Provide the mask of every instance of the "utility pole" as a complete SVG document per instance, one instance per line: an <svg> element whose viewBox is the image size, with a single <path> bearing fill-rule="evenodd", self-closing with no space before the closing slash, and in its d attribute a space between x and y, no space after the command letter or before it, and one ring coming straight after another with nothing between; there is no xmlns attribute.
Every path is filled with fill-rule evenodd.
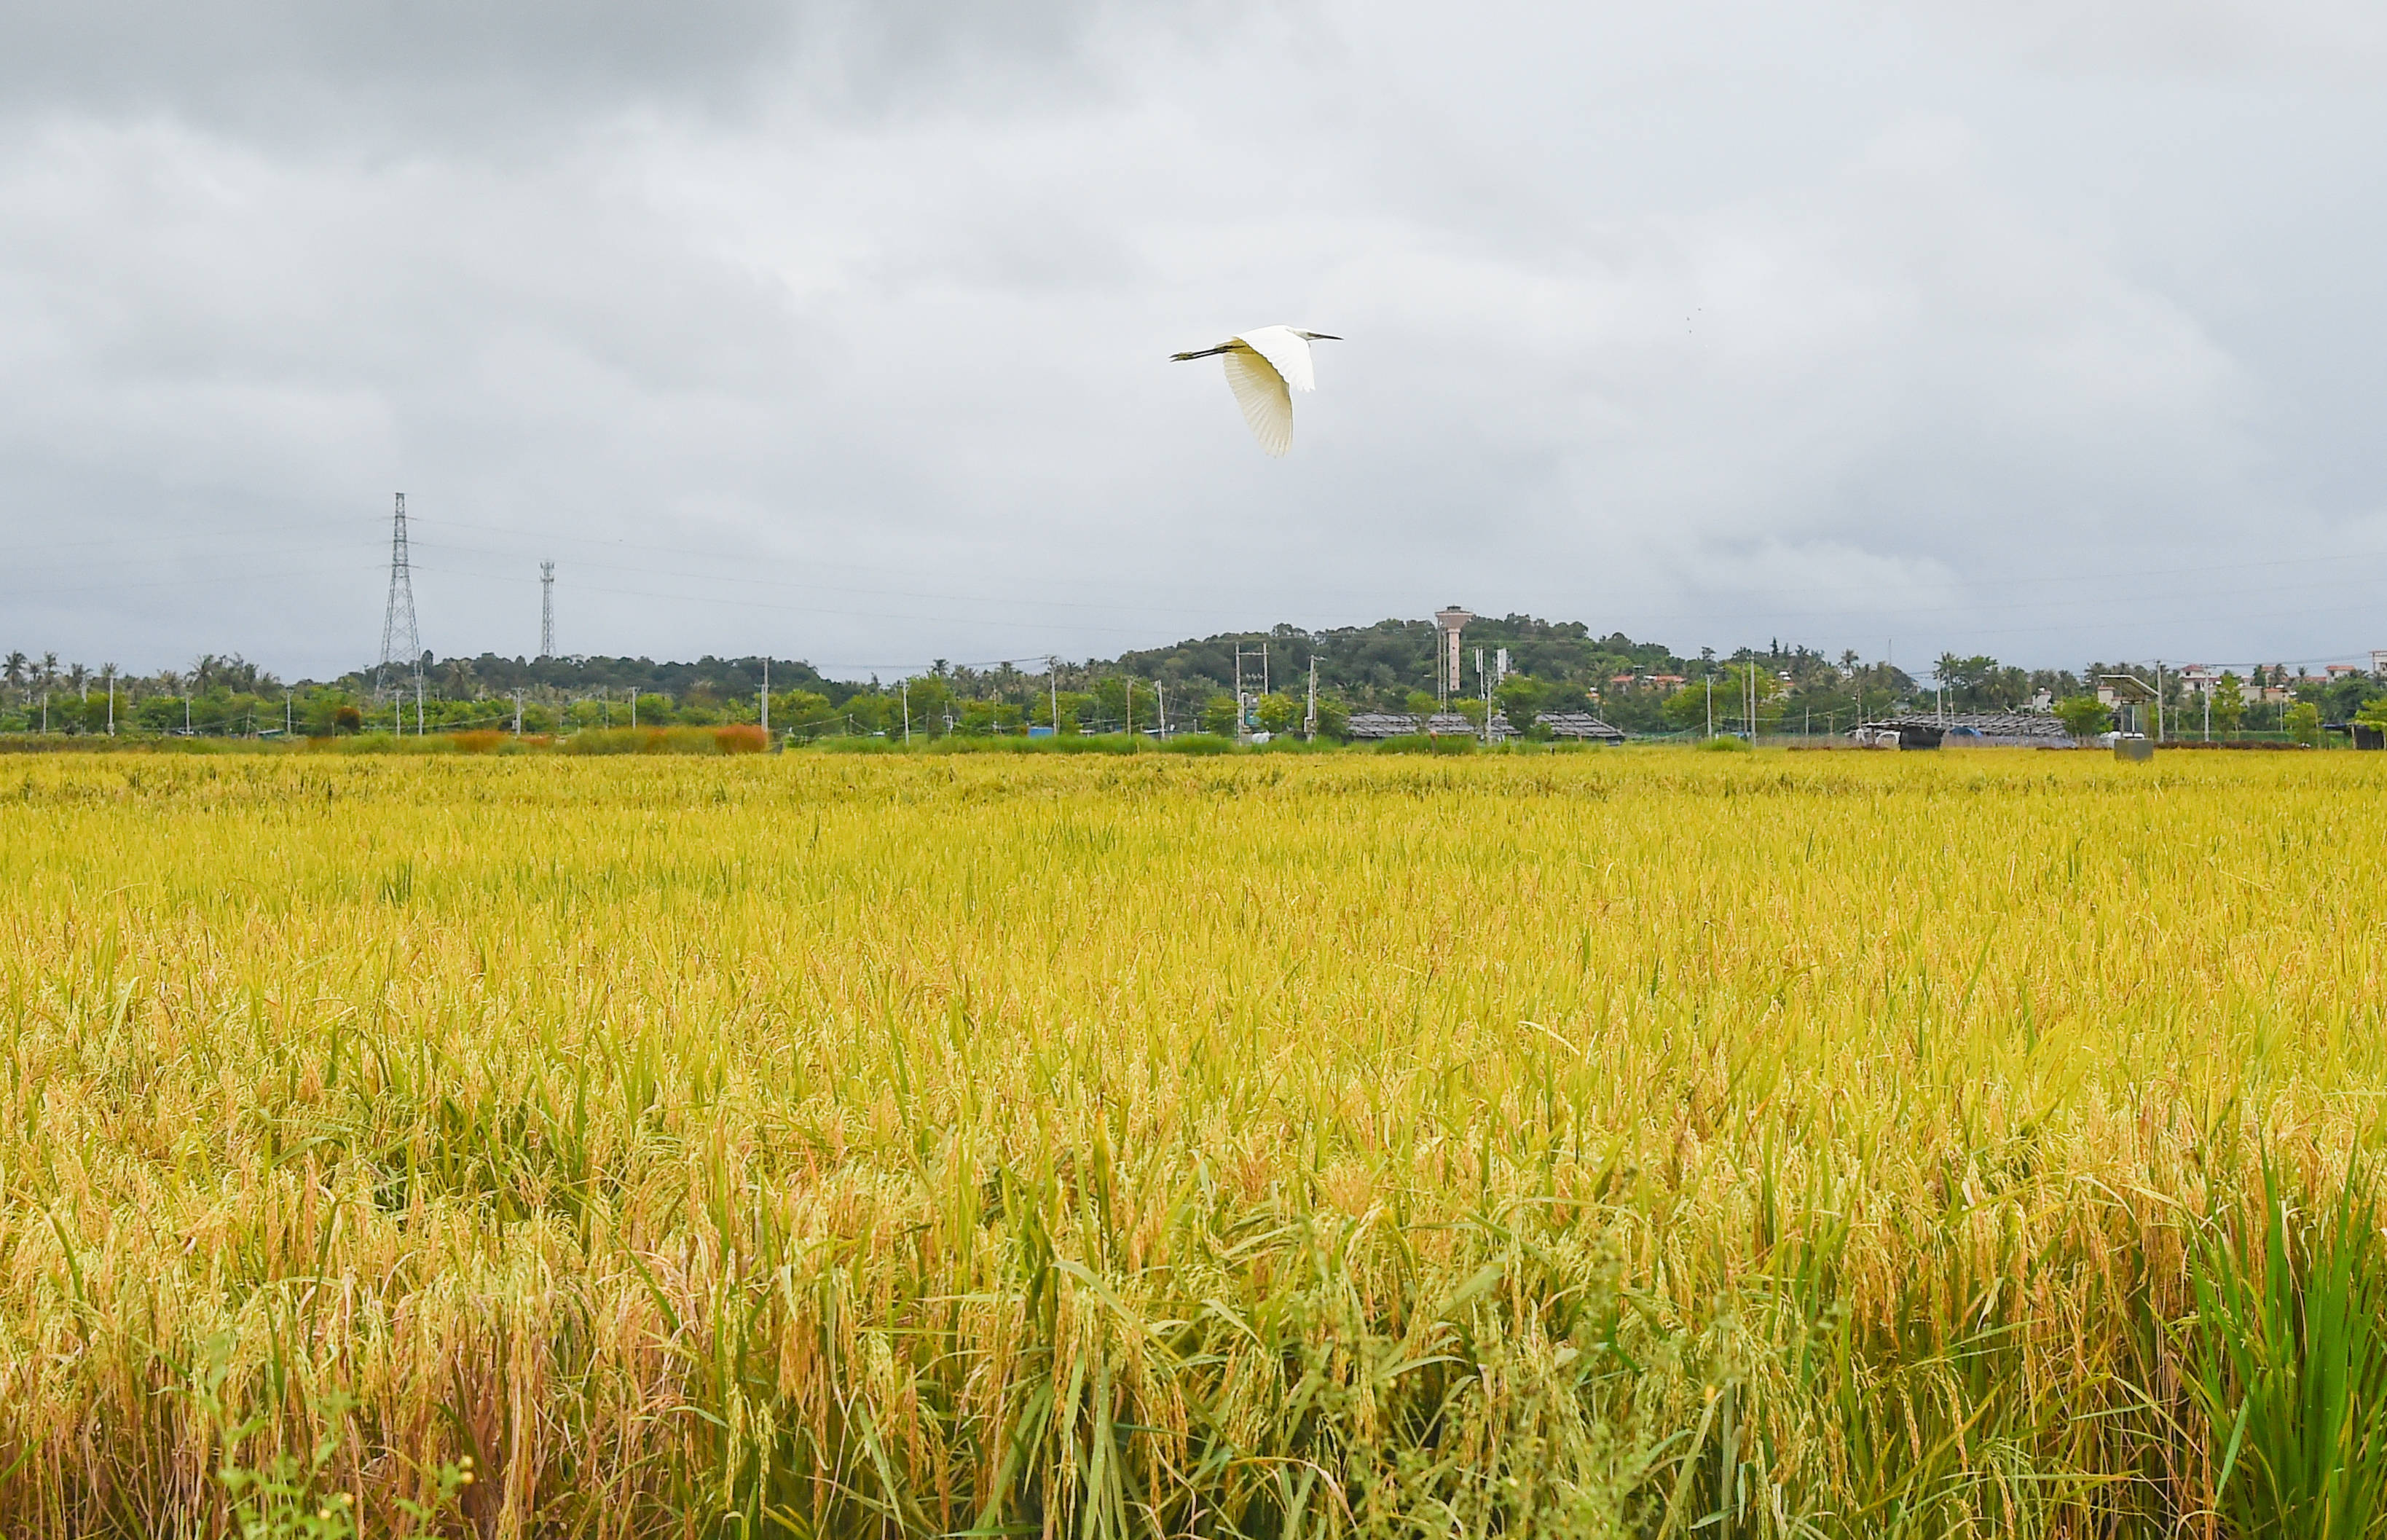
<svg viewBox="0 0 2387 1540"><path fill-rule="evenodd" d="M1051 736L1057 738L1059 722L1057 701L1057 657L1048 654L1048 682L1050 700L1050 710Z"/></svg>
<svg viewBox="0 0 2387 1540"><path fill-rule="evenodd" d="M1123 691L1123 708L1124 730L1129 738L1132 739L1132 689L1134 681L1130 675L1122 678Z"/></svg>
<svg viewBox="0 0 2387 1540"><path fill-rule="evenodd" d="M552 595L555 563L551 561L542 561L540 564L541 601L540 640L538 656L543 660L554 656Z"/></svg>
<svg viewBox="0 0 2387 1540"><path fill-rule="evenodd" d="M1155 684L1158 735L1160 740L1165 742L1167 736L1167 719L1165 702L1165 690L1161 680L1156 675Z"/></svg>
<svg viewBox="0 0 2387 1540"><path fill-rule="evenodd" d="M107 733L111 738L116 736L115 711L115 694L113 687L114 665L110 663L105 670L108 692L107 706Z"/></svg>
<svg viewBox="0 0 2387 1540"><path fill-rule="evenodd" d="M1305 740L1314 742L1317 735L1317 659L1314 647L1309 659L1307 707L1305 721Z"/></svg>
<svg viewBox="0 0 2387 1540"><path fill-rule="evenodd" d="M1705 677L1706 716L1706 736L1711 738L1714 737L1712 689L1712 673Z"/></svg>
<svg viewBox="0 0 2387 1540"><path fill-rule="evenodd" d="M285 713L284 735L286 738L292 736L294 724L293 706L293 691L285 688Z"/></svg>
<svg viewBox="0 0 2387 1540"><path fill-rule="evenodd" d="M763 661L763 680L760 716L761 726L767 738L770 728L770 716L769 659L766 654Z"/></svg>
<svg viewBox="0 0 2387 1540"><path fill-rule="evenodd" d="M513 693L514 708L512 732L518 738L523 733L523 708L524 691L518 687Z"/></svg>
<svg viewBox="0 0 2387 1540"><path fill-rule="evenodd" d="M901 682L903 719L903 741L908 747L912 740L912 736L908 700L908 675Z"/></svg>

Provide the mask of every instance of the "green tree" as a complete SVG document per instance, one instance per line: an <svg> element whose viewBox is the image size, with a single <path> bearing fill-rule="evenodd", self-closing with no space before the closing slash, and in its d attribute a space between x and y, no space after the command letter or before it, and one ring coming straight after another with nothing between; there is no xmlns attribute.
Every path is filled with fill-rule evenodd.
<svg viewBox="0 0 2387 1540"><path fill-rule="evenodd" d="M839 725L848 733L866 735L886 732L892 724L900 728L899 713L890 698L875 690L852 695L843 703L838 713Z"/></svg>
<svg viewBox="0 0 2387 1540"><path fill-rule="evenodd" d="M1203 732L1222 736L1232 736L1237 732L1236 701L1231 695L1221 693L1211 696L1202 707L1199 719Z"/></svg>
<svg viewBox="0 0 2387 1540"><path fill-rule="evenodd" d="M1059 722L1055 729L1057 735L1067 736L1080 733L1093 703L1093 697L1089 692L1063 690L1058 693ZM1050 692L1034 696L1030 710L1030 721L1041 725L1054 726L1054 699Z"/></svg>
<svg viewBox="0 0 2387 1540"><path fill-rule="evenodd" d="M2055 704L2054 713L2074 738L2086 739L2111 729L2112 718L2108 708L2093 695L2069 696Z"/></svg>
<svg viewBox="0 0 2387 1540"><path fill-rule="evenodd" d="M912 678L895 699L895 729L899 734L903 726L907 711L910 729L916 736L940 736L945 731L945 720L951 709L951 688L944 680L932 675Z"/></svg>
<svg viewBox="0 0 2387 1540"><path fill-rule="evenodd" d="M1025 717L1025 712L1019 706L993 700L970 700L961 705L958 731L969 736L987 736L1017 730Z"/></svg>
<svg viewBox="0 0 2387 1540"><path fill-rule="evenodd" d="M1529 676L1519 675L1504 679L1495 691L1495 701L1509 727L1519 734L1528 733L1534 726L1535 714L1547 709L1546 702L1551 691L1548 687Z"/></svg>
<svg viewBox="0 0 2387 1540"><path fill-rule="evenodd" d="M1662 714L1666 722L1681 730L1704 730L1710 720L1710 683L1703 680L1694 680L1681 688L1666 700L1662 708ZM1731 697L1724 695L1724 699L1728 705ZM1715 693L1723 695L1719 687Z"/></svg>
<svg viewBox="0 0 2387 1540"><path fill-rule="evenodd" d="M1273 692L1260 697L1256 704L1255 714L1257 726L1273 737L1290 732L1303 718L1303 704L1282 692Z"/></svg>
<svg viewBox="0 0 2387 1540"><path fill-rule="evenodd" d="M357 721L360 724L362 716L351 696L345 690L326 688L309 691L301 703L298 714L300 730L309 737L328 737L345 729L340 726L340 713L344 711L355 713Z"/></svg>
<svg viewBox="0 0 2387 1540"><path fill-rule="evenodd" d="M1779 721L1786 685L1773 670L1754 661L1728 665L1715 687L1720 699L1729 690L1730 709L1719 711L1719 720L1727 716L1752 732L1772 728ZM1756 722L1749 722L1747 700L1753 698L1756 704Z"/></svg>
<svg viewBox="0 0 2387 1540"><path fill-rule="evenodd" d="M2354 716L2353 720L2364 726L2387 729L2387 693L2368 700Z"/></svg>
<svg viewBox="0 0 2387 1540"><path fill-rule="evenodd" d="M2284 718L2286 730L2298 742L2317 747L2320 741L2320 713L2318 706L2313 702L2300 701L2288 707Z"/></svg>
<svg viewBox="0 0 2387 1540"><path fill-rule="evenodd" d="M2232 672L2225 672L2212 688L2211 712L2214 724L2226 734L2236 732L2244 715L2244 701L2241 679Z"/></svg>
<svg viewBox="0 0 2387 1540"><path fill-rule="evenodd" d="M1404 708L1408 714L1423 717L1431 714L1441 709L1437 696L1422 690L1410 690L1405 698Z"/></svg>
<svg viewBox="0 0 2387 1540"><path fill-rule="evenodd" d="M1113 675L1098 681L1093 689L1092 719L1105 731L1133 730L1148 734L1158 726L1159 703L1152 688L1142 681Z"/></svg>
<svg viewBox="0 0 2387 1540"><path fill-rule="evenodd" d="M805 739L816 737L828 729L836 714L829 699L825 694L804 689L795 689L774 695L772 699L772 723L775 729L791 732Z"/></svg>
<svg viewBox="0 0 2387 1540"><path fill-rule="evenodd" d="M697 726L715 725L725 721L726 713L722 699L707 685L700 684L683 696L671 718L683 725ZM640 712L642 725L646 720L647 709L642 699Z"/></svg>

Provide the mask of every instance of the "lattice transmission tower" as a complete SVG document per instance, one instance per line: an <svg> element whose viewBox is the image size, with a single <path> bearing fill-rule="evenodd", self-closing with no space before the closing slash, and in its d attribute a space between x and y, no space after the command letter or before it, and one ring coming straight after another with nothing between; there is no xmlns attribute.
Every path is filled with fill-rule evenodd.
<svg viewBox="0 0 2387 1540"><path fill-rule="evenodd" d="M552 597L555 562L544 560L540 564L541 601L540 637L538 655L542 660L555 656L554 642Z"/></svg>
<svg viewBox="0 0 2387 1540"><path fill-rule="evenodd" d="M392 684L403 685L405 675L421 675L421 652L410 579L405 495L400 491L396 496L389 589L379 659L374 678L374 699L378 705Z"/></svg>

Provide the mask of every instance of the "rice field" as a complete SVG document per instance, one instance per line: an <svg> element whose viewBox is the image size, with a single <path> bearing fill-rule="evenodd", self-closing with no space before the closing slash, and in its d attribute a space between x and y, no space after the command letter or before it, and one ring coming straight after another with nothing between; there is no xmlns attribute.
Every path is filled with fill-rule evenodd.
<svg viewBox="0 0 2387 1540"><path fill-rule="evenodd" d="M23 757L0 772L0 1533L27 1537L283 1533L518 1536L2349 1535L2387 1521L2387 1266L2375 1172L2387 1063L2387 755L1794 754L1630 751L1483 758L1098 756Z"/></svg>

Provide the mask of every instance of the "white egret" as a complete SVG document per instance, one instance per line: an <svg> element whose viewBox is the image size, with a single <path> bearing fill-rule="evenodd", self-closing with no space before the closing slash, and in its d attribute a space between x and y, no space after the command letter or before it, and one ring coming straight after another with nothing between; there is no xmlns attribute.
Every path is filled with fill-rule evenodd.
<svg viewBox="0 0 2387 1540"><path fill-rule="evenodd" d="M1309 343L1318 340L1343 340L1333 335L1273 324L1242 334L1210 348L1171 355L1176 362L1213 356L1222 356L1227 381L1255 437L1267 454L1282 457L1291 448L1293 419L1291 389L1307 392L1315 387Z"/></svg>

